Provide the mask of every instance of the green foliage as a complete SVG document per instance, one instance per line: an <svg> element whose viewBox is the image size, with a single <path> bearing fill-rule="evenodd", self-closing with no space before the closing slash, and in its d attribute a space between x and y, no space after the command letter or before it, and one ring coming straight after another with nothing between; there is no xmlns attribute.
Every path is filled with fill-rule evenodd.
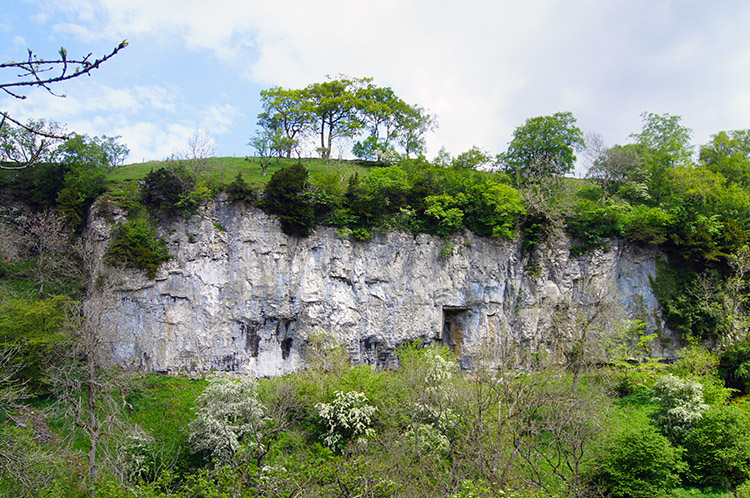
<svg viewBox="0 0 750 498"><path fill-rule="evenodd" d="M16 172L9 184L9 189L15 198L37 209L47 209L55 205L60 190L64 187L66 174L70 171L71 165L67 163L61 163L45 162L29 168Z"/></svg>
<svg viewBox="0 0 750 498"><path fill-rule="evenodd" d="M727 314L722 304L724 297L722 289L716 285L720 280L718 274L714 271L709 270L699 273L675 258L664 261L657 261L655 278L651 282L652 288L662 307L663 315L668 326L686 338L710 339L722 336L727 329Z"/></svg>
<svg viewBox="0 0 750 498"><path fill-rule="evenodd" d="M720 174L730 182L737 183L746 188L750 186L750 130L734 130L729 132L722 131L714 135L709 143L701 147L699 156L702 164L712 171Z"/></svg>
<svg viewBox="0 0 750 498"><path fill-rule="evenodd" d="M17 373L17 379L27 383L35 391L45 391L47 380L46 368L50 360L68 337L64 328L66 315L73 302L68 296L60 295L42 299L4 297L0 302L0 342L3 349L12 348L16 350L15 360L21 369Z"/></svg>
<svg viewBox="0 0 750 498"><path fill-rule="evenodd" d="M166 242L152 229L144 216L139 216L116 225L112 228L112 238L104 257L105 261L112 265L124 265L146 271L146 276L153 279L160 264L170 259Z"/></svg>
<svg viewBox="0 0 750 498"><path fill-rule="evenodd" d="M281 223L282 230L289 235L307 236L315 221L313 207L304 191L308 176L308 172L301 163L296 163L291 166L280 169L273 174L265 190L265 195L263 207L270 212L278 215Z"/></svg>
<svg viewBox="0 0 750 498"><path fill-rule="evenodd" d="M670 496L674 487L680 483L680 474L685 470L680 451L672 446L666 438L648 426L635 430L627 431L617 436L602 450L589 476L590 483L596 488L601 489L606 495L615 498L649 498Z"/></svg>
<svg viewBox="0 0 750 498"><path fill-rule="evenodd" d="M673 218L669 213L658 207L648 207L644 205L635 205L630 212L624 215L624 236L630 241L640 245L651 244L663 244L667 239L668 230L673 222Z"/></svg>
<svg viewBox="0 0 750 498"><path fill-rule="evenodd" d="M194 181L186 171L181 169L175 170L164 168L149 171L144 179L141 187L142 201L144 205L156 208L169 215L173 215L177 213L181 210L180 202L192 191Z"/></svg>
<svg viewBox="0 0 750 498"><path fill-rule="evenodd" d="M366 201L370 206L368 211L371 216L377 216L395 212L406 205L407 194L410 187L406 173L403 169L397 166L375 169L360 181L361 193L362 198L358 200L359 204Z"/></svg>
<svg viewBox="0 0 750 498"><path fill-rule="evenodd" d="M735 406L718 405L707 410L686 437L684 444L686 451L685 458L689 466L688 477L692 482L702 485L720 485L726 487L735 487L750 478L750 433L748 429L750 418L746 412Z"/></svg>
<svg viewBox="0 0 750 498"><path fill-rule="evenodd" d="M91 137L75 134L60 146L56 153L56 160L70 167L65 175L63 187L58 193L56 201L60 213L64 215L68 224L76 230L82 229L87 217L88 209L96 199L105 189L104 184L107 173L122 161L128 152L127 148L117 142L117 138L105 137Z"/></svg>
<svg viewBox="0 0 750 498"><path fill-rule="evenodd" d="M229 199L234 202L242 202L247 205L253 205L257 199L257 195L254 189L248 184L244 180L241 173L238 173L234 181L226 187L226 192Z"/></svg>
<svg viewBox="0 0 750 498"><path fill-rule="evenodd" d="M725 348L721 353L719 359L719 373L729 387L740 390L746 394L750 391L750 341L745 340L734 343Z"/></svg>
<svg viewBox="0 0 750 498"><path fill-rule="evenodd" d="M458 206L462 205L462 198L457 199L447 194L427 196L424 200L426 207L424 211L425 216L429 219L434 219L434 223L429 224L436 235L446 236L459 230L463 227L463 219L464 213Z"/></svg>
<svg viewBox="0 0 750 498"><path fill-rule="evenodd" d="M470 186L467 192L466 201L463 206L466 227L480 235L509 239L516 236L520 217L527 213L519 192L511 186L491 181L483 181Z"/></svg>
<svg viewBox="0 0 750 498"><path fill-rule="evenodd" d="M581 149L584 143L583 134L579 128L575 126L576 120L570 112L558 112L551 116L542 116L527 119L524 125L516 128L507 151L499 157L505 168L506 172L518 182L529 181L535 181L546 176L566 174L573 169L575 161L575 151Z"/></svg>
<svg viewBox="0 0 750 498"><path fill-rule="evenodd" d="M658 203L667 195L668 173L670 169L689 165L692 154L692 146L690 142L692 135L692 130L680 125L681 117L664 114L660 115L645 112L641 115L643 122L642 132L631 135L636 141L636 146L641 162L649 173L648 185L650 197Z"/></svg>
<svg viewBox="0 0 750 498"><path fill-rule="evenodd" d="M623 219L628 210L628 206L611 200L600 202L584 201L578 203L575 207L575 215L567 219L567 230L579 243L571 248L571 253L575 256L592 249L602 248L607 240L614 237L620 237L624 234Z"/></svg>
<svg viewBox="0 0 750 498"><path fill-rule="evenodd" d="M181 196L175 207L188 215L197 213L198 207L200 206L217 195L219 191L218 185L212 182L202 180L198 180L189 192Z"/></svg>

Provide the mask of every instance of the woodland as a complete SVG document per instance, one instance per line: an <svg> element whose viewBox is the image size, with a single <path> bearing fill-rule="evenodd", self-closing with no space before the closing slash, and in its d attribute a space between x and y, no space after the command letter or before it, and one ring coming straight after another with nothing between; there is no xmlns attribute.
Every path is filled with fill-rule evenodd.
<svg viewBox="0 0 750 498"><path fill-rule="evenodd" d="M607 146L598 135L584 135L569 111L531 118L517 127L506 150L496 154L474 147L454 157L444 150L427 160L424 137L435 125L435 118L367 78L338 77L300 89L271 88L261 93L262 108L248 158L215 158L205 137L196 132L185 150L159 162L125 164L128 148L116 137L94 137L66 132L60 124L42 121L21 123L4 113L0 129L0 492L2 496L223 497L636 497L750 496L750 349L748 303L750 212L750 130L721 131L696 149L678 115L644 113L628 144ZM350 363L344 346L322 332L305 347L305 369L282 377L258 379L215 372L186 376L124 370L110 365L97 332L102 310L91 309L87 296L110 291L105 276L92 277L97 261L84 242L89 214L126 213L113 227L105 258L106 268L129 267L152 279L170 255L163 220L200 215L200 207L219 198L259 208L278 217L284 233L302 238L320 226L334 227L339 236L364 245L378 232L424 233L444 238L446 255L452 251L450 235L467 231L501 240L519 239L532 258L547 238L563 233L574 241L571 256L606 250L613 239L658 247L662 255L651 285L662 307L664 324L687 345L672 362L650 357L649 345L657 336L637 320L621 324L607 319L586 322L609 338L607 362L591 360L584 340L553 356L537 351L477 360L472 370L460 370L450 349L405 345L398 350L399 366L391 371ZM10 68L25 70L31 85L47 88L64 77L85 74L127 45L124 41L113 53L95 61L69 59L63 48L58 59L20 61ZM577 161L586 166L586 178L571 177ZM16 86L0 85L6 93L23 98ZM63 72L47 82L38 78L57 68ZM346 145L355 159L334 157Z"/></svg>

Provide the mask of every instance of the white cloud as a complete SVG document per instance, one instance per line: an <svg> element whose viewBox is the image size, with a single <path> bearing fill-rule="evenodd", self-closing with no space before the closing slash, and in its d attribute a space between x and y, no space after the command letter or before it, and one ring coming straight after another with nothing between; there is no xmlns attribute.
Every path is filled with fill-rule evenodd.
<svg viewBox="0 0 750 498"><path fill-rule="evenodd" d="M206 132L215 135L227 134L232 128L236 120L244 116L242 112L230 104L225 104L218 106L212 106L206 109L200 125Z"/></svg>
<svg viewBox="0 0 750 498"><path fill-rule="evenodd" d="M544 0L521 2L490 0L383 0L367 3L344 0L293 0L282 2L226 0L49 0L42 3L45 13L43 22L55 25L53 29L86 41L127 39L159 49L166 46L189 51L194 57L186 57L185 70L197 60L195 53L207 54L232 77L246 77L252 84L300 87L331 75L374 76L376 84L391 86L404 99L437 113L441 128L428 141L433 156L442 144L454 155L474 145L496 152L504 150L514 128L533 116L569 110L577 116L583 130L602 133L608 143L624 142L639 127L642 110L685 115L685 122L695 126L698 144L720 129L748 127L746 90L750 81L750 6L692 1L613 0L608 2ZM100 89L76 103L83 109L102 113L155 108L189 127L201 126L216 134L228 134L248 107L238 100L185 103L176 90L164 84L122 90ZM59 103L48 107L59 115L76 110ZM171 140L181 132L162 127L165 140ZM190 76L176 74L174 85L189 84ZM176 118L181 109L189 109L190 116ZM143 131L146 123L129 117ZM257 95L242 95L243 99L257 101ZM148 136L133 132L132 136L144 140Z"/></svg>

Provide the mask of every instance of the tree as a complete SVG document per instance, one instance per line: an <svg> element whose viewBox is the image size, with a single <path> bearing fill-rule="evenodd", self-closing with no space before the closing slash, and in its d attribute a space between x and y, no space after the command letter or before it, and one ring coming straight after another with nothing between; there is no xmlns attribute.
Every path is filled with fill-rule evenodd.
<svg viewBox="0 0 750 498"><path fill-rule="evenodd" d="M685 459L689 465L688 475L691 481L701 485L715 485L725 487L735 487L750 478L750 435L747 430L750 419L745 411L737 406L718 405L707 410L685 439Z"/></svg>
<svg viewBox="0 0 750 498"><path fill-rule="evenodd" d="M492 157L485 151L476 146L472 146L468 151L459 154L457 157L452 160L452 165L454 168L467 169L479 169L492 163Z"/></svg>
<svg viewBox="0 0 750 498"><path fill-rule="evenodd" d="M658 203L664 196L668 184L667 173L670 169L690 164L692 156L692 146L690 142L692 135L692 130L680 124L681 116L674 116L667 114L660 115L645 112L641 114L643 126L641 133L632 134L643 164L650 173L649 186L649 192L654 201Z"/></svg>
<svg viewBox="0 0 750 498"><path fill-rule="evenodd" d="M5 70L13 74L16 78L8 81L0 82L0 90L14 98L21 100L27 99L26 91L33 88L41 88L53 95L57 95L53 90L53 85L88 74L113 57L128 45L127 41L122 41L113 51L99 58L93 59L91 53L83 57L77 58L69 58L65 48L61 47L57 57L49 59L40 58L29 49L26 60L11 61L0 63L0 71ZM8 111L0 111L0 134L6 125L13 124L28 132L48 140L59 140L68 138L57 130L47 129L34 123L24 124L9 115ZM6 164L0 164L1 169L21 169L36 164L33 154L30 161L18 162L10 166ZM2 161L13 160L13 155L7 156L3 150Z"/></svg>
<svg viewBox="0 0 750 498"><path fill-rule="evenodd" d="M20 169L21 165L30 166L51 161L55 148L63 139L63 128L56 123L42 120L31 120L23 126L15 126L11 123L7 123L0 128L0 169Z"/></svg>
<svg viewBox="0 0 750 498"><path fill-rule="evenodd" d="M121 427L120 412L126 404L127 385L115 369L108 367L108 354L111 346L101 331L111 309L112 301L105 299L113 291L105 277L101 286L92 286L88 300L83 304L70 310L68 326L71 332L71 341L53 365L50 377L60 410L69 417L76 429L81 430L88 442L86 481L90 489L90 496L95 495L103 465L108 459L109 446L103 443L109 440L117 442ZM87 270L91 271L95 262L91 254L85 254L84 258Z"/></svg>
<svg viewBox="0 0 750 498"><path fill-rule="evenodd" d="M712 137L711 142L701 147L699 157L702 164L710 170L721 174L730 182L738 183L746 187L750 186L750 130L735 130L727 132L722 131Z"/></svg>
<svg viewBox="0 0 750 498"><path fill-rule="evenodd" d="M535 182L544 177L555 175L563 175L572 171L576 159L575 151L582 149L584 142L584 137L580 129L575 125L576 121L571 112L558 112L551 116L542 116L527 119L526 123L515 130L507 152L499 156L500 162L505 166L505 171L515 178L517 182L526 181Z"/></svg>
<svg viewBox="0 0 750 498"><path fill-rule="evenodd" d="M287 141L288 148L282 150L287 158L291 157L294 144L297 144L313 120L313 111L307 93L303 90L286 89L279 87L274 87L260 92L263 111L258 116L258 125L269 133L276 131L283 133Z"/></svg>
<svg viewBox="0 0 750 498"><path fill-rule="evenodd" d="M589 474L589 482L599 491L614 498L649 498L657 496L669 496L672 491L680 482L680 474L687 468L681 458L681 451L670 445L668 440L649 426L639 429L632 429L622 433L612 440L598 458L594 468Z"/></svg>
<svg viewBox="0 0 750 498"><path fill-rule="evenodd" d="M127 147L118 143L119 137L89 137L85 135L74 134L58 148L55 154L55 161L68 165L68 171L65 175L64 186L59 192L56 200L60 210L71 227L78 229L82 228L87 216L87 211L98 195L104 191L104 181L108 172L116 165L121 163L128 153Z"/></svg>
<svg viewBox="0 0 750 498"><path fill-rule="evenodd" d="M257 399L255 379L248 377L243 377L237 380L219 377L214 377L200 396L196 400L196 417L190 427L190 443L196 451L205 451L219 465L233 462L243 445L249 452L265 454L268 450L261 441L256 436L265 424L265 406Z"/></svg>
<svg viewBox="0 0 750 498"><path fill-rule="evenodd" d="M184 161L193 174L197 174L208 167L208 159L214 155L215 141L212 136L202 129L196 129L188 140L188 148L184 155Z"/></svg>
<svg viewBox="0 0 750 498"><path fill-rule="evenodd" d="M52 211L48 210L33 214L21 224L28 252L36 259L36 277L39 288L39 295L44 296L44 286L54 278L59 276L80 279L80 269L76 262L75 254L71 254L71 250L73 238L73 233L65 223L64 218Z"/></svg>
<svg viewBox="0 0 750 498"><path fill-rule="evenodd" d="M357 89L371 80L367 78L354 78L343 77L320 83L309 84L305 91L312 108L312 113L315 118L314 127L319 131L321 159L329 160L334 139L354 136L363 128L364 124L358 112L358 100L356 96Z"/></svg>
<svg viewBox="0 0 750 498"><path fill-rule="evenodd" d="M270 163L272 140L270 136L270 132L267 130L260 130L255 135L250 137L248 144L254 148L260 164L262 176L266 176L268 167ZM250 161L250 157L245 159Z"/></svg>
<svg viewBox="0 0 750 498"><path fill-rule="evenodd" d="M602 197L605 201L610 194L616 192L627 180L636 180L638 175L632 175L641 166L641 158L633 145L605 147L600 135L593 134L588 136L586 140L586 149L589 161L586 177L596 179L602 186Z"/></svg>
<svg viewBox="0 0 750 498"><path fill-rule="evenodd" d="M703 385L695 380L683 379L669 374L658 379L654 385L654 401L658 402L658 407L652 415L652 423L674 444L682 444L695 425L702 418L703 412L710 407L704 403L703 390Z"/></svg>
<svg viewBox="0 0 750 498"><path fill-rule="evenodd" d="M353 151L359 158L387 162L386 158L396 155L395 144L402 146L407 157L412 153L424 151L424 133L432 127L432 118L424 113L420 107L409 105L396 95L390 87L379 87L369 83L364 87L358 90L356 94L357 100L356 104L365 128L369 134L366 139L355 144Z"/></svg>
<svg viewBox="0 0 750 498"><path fill-rule="evenodd" d="M426 145L425 136L426 133L433 130L437 127L437 121L435 117L426 113L426 111L420 107L415 105L407 108L404 113L400 114L398 120L400 130L396 138L397 142L401 145L404 151L404 156L408 159L412 153L418 155L424 153Z"/></svg>

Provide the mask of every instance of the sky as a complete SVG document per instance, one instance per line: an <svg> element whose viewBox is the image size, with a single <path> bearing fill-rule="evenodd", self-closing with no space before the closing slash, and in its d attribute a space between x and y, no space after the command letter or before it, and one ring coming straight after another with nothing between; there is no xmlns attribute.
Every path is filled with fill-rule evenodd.
<svg viewBox="0 0 750 498"><path fill-rule="evenodd" d="M371 77L377 86L390 87L406 102L424 107L437 118L438 128L427 136L427 158L433 158L443 146L452 156L476 146L494 154L506 151L514 129L532 117L570 110L584 133L600 133L607 145L629 143L631 134L640 131L643 112L682 116L682 124L692 129L695 147L708 142L718 131L750 128L750 3L743 0L459 0L211 0L0 0L0 61L25 59L29 49L42 58L53 58L62 45L70 56L103 56L125 39L130 45L91 74L54 87L64 98L35 89L23 101L0 95L0 108L20 120L46 118L66 125L67 130L94 136L118 136L131 151L127 162L158 160L187 151L190 138L198 129L213 138L215 156L246 156L255 152L246 142L255 132L261 90L276 86L298 89L331 76ZM3 73L1 82L16 78L15 73Z"/></svg>

